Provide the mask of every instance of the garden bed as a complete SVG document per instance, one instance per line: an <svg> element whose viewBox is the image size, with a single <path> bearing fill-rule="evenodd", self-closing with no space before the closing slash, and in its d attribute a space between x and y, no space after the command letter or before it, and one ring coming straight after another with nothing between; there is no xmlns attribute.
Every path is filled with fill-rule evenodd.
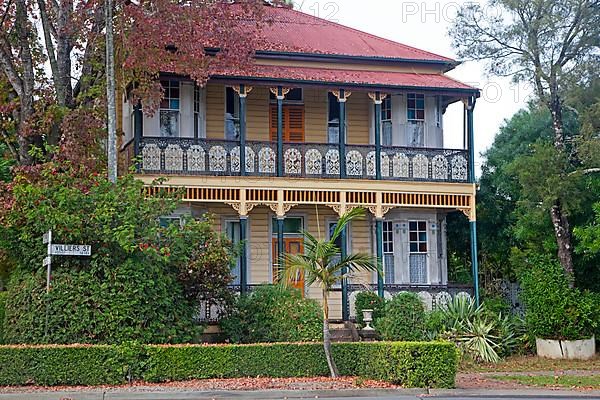
<svg viewBox="0 0 600 400"><path fill-rule="evenodd" d="M321 343L279 343L275 344L232 345L53 345L27 346L0 346L0 385L6 386L33 385L47 386L66 385L117 385L132 381L161 382L184 381L199 379L257 377L287 378L328 376L328 369ZM457 353L453 344L439 342L377 342L373 343L341 343L333 345L333 354L342 376L357 377L367 380L383 381L406 387L453 387L456 373Z"/></svg>

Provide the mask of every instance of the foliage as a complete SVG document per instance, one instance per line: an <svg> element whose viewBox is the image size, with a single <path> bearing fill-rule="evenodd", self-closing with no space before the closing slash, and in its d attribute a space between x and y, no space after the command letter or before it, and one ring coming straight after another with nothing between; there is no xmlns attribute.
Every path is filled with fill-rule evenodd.
<svg viewBox="0 0 600 400"><path fill-rule="evenodd" d="M168 273L158 264L144 263L134 259L129 259L110 268L70 271L62 269L53 273L53 287L49 294L45 294L46 281L44 272L15 274L10 282L6 304L6 322L4 335L6 343L119 343L130 340L136 340L147 343L178 343L196 340L200 332L193 319L195 310L186 300L174 275Z"/></svg>
<svg viewBox="0 0 600 400"><path fill-rule="evenodd" d="M499 362L502 356L511 355L516 349L518 343L515 336L516 328L511 317L493 313L486 309L484 305L476 306L474 300L461 296L456 296L440 310L441 314L437 323L439 337L452 341L458 346L462 353L463 357L468 357L476 361L490 362L495 363Z"/></svg>
<svg viewBox="0 0 600 400"><path fill-rule="evenodd" d="M0 344L2 344L6 341L4 339L5 317L5 305L7 294L5 291L0 291Z"/></svg>
<svg viewBox="0 0 600 400"><path fill-rule="evenodd" d="M362 291L357 294L355 299L356 321L360 326L364 326L362 310L369 309L373 310L373 321L377 319L382 316L385 303L385 300L377 295L377 293L366 291Z"/></svg>
<svg viewBox="0 0 600 400"><path fill-rule="evenodd" d="M322 340L322 323L320 307L316 301L303 298L298 290L283 288L279 286L265 285L257 288L248 294L240 296L233 305L231 314L221 321L221 326L227 338L234 343L289 342L295 342L318 341Z"/></svg>
<svg viewBox="0 0 600 400"><path fill-rule="evenodd" d="M383 316L375 321L375 325L382 339L387 340L396 340L415 341L424 339L425 317L425 311L423 303L419 297L415 294L406 292L395 295L391 300L387 301L384 307Z"/></svg>
<svg viewBox="0 0 600 400"><path fill-rule="evenodd" d="M576 250L584 255L584 256L588 262L593 256L600 254L600 202L593 204L594 219L585 226L575 228L574 231L575 236L581 240Z"/></svg>
<svg viewBox="0 0 600 400"><path fill-rule="evenodd" d="M181 224L174 223L167 226L161 233L161 245L168 250L168 264L177 271L177 276L183 287L186 298L195 304L200 300L207 300L226 308L233 302L233 293L228 287L233 281L232 268L237 256L237 250L231 241L224 234L220 234L213 229L213 215L203 215L203 221L196 221L191 218L181 218Z"/></svg>
<svg viewBox="0 0 600 400"><path fill-rule="evenodd" d="M499 207L500 214L490 206L488 216L491 222L498 218L508 222L516 216L521 228L517 233L535 234L536 239L553 248L544 250L555 252L564 270L573 281L575 268L572 237L573 216L587 203L586 198L596 192L590 191L587 175L596 172L600 164L598 153L599 143L594 116L598 115L598 96L583 95L585 91L598 92L597 73L599 62L597 51L600 45L600 14L596 2L591 0L492 0L487 4L467 3L459 8L449 33L453 38L453 45L461 57L487 61L487 71L500 76L512 75L513 80L531 83L537 98L536 108L545 107L550 118L546 135L551 139L537 143L521 158L507 152L506 161L514 159L512 175L517 177L519 196L503 196L491 187L491 205ZM574 105L577 117L582 124L573 131L568 128L569 105ZM501 246L511 245L511 237L502 235ZM513 215L510 211L514 204L520 208ZM549 242L550 233L554 233L554 243ZM525 141L521 146L537 142Z"/></svg>
<svg viewBox="0 0 600 400"><path fill-rule="evenodd" d="M133 379L155 382L180 381L194 379L250 377L254 376L287 377L324 376L329 372L321 344L298 344L206 345L162 346L126 344L128 345L90 346L0 346L0 385L89 385L126 383L127 373L134 372ZM341 343L331 346L335 356L339 361L341 375L383 380L408 387L433 387L450 388L454 386L457 364L457 355L453 344L438 342L380 342L376 343Z"/></svg>
<svg viewBox="0 0 600 400"><path fill-rule="evenodd" d="M588 338L592 336L598 327L598 312L594 297L587 292L583 292L578 289L569 287L569 281L556 261L544 256L532 256L523 267L520 280L526 307L526 313L525 318L528 329L535 337L550 339L573 340Z"/></svg>
<svg viewBox="0 0 600 400"><path fill-rule="evenodd" d="M314 236L308 231L303 231L304 254L282 254L280 264L285 267L279 282L285 286L293 286L299 276L304 276L305 284L309 286L316 284L320 288L322 297L323 333L323 344L326 358L330 369L331 377L335 378L338 374L336 364L331 353L331 340L329 330L329 295L334 286L351 277L361 272L366 271L381 273L381 268L370 254L362 253L348 254L340 258L341 251L336 244L345 231L347 226L352 220L364 216L364 210L360 208L355 208L348 211L341 216L328 240L323 240Z"/></svg>
<svg viewBox="0 0 600 400"><path fill-rule="evenodd" d="M122 176L115 185L97 174L82 177L71 173L70 164L49 164L38 169L39 175L18 174L9 191L3 192L4 200L9 206L0 213L0 245L14 270L6 313L12 327L6 332L9 342L106 343L135 339L147 342L167 343L194 340L197 334L193 319L194 313L192 305L199 296L214 296L219 301L226 301L229 294L225 287L231 280L230 272L232 245L211 230L210 218L200 221L189 220L181 227L176 224L162 228L159 216L171 214L178 204L177 195L158 194L152 197L145 197L143 183L130 176ZM52 290L45 296L45 269L41 264L47 250L40 237L50 229L53 233L53 243L89 243L92 248L92 257L53 257ZM45 332L47 302L49 312L47 336Z"/></svg>

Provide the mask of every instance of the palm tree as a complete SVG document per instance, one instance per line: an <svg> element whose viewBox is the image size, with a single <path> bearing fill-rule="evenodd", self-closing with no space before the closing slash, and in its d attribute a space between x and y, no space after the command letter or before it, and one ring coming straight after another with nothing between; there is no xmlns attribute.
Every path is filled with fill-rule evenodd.
<svg viewBox="0 0 600 400"><path fill-rule="evenodd" d="M331 352L331 340L329 328L329 307L328 303L329 293L333 287L344 279L361 271L375 271L381 273L376 260L368 254L360 253L350 254L342 258L339 256L340 250L336 243L342 232L349 222L364 215L364 209L356 208L347 212L339 219L333 232L328 240L317 238L307 231L303 231L304 243L304 254L282 254L280 263L284 269L280 277L280 283L286 286L292 286L299 276L304 276L305 283L310 286L316 283L322 291L323 329L323 336L324 350L332 379L338 377L339 373Z"/></svg>

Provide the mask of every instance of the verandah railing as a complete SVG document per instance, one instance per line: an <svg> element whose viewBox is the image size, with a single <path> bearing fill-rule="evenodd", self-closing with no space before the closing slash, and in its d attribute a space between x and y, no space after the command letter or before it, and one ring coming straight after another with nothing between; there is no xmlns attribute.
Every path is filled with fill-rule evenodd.
<svg viewBox="0 0 600 400"><path fill-rule="evenodd" d="M235 176L240 174L240 147L238 141L184 138L142 137L138 145L139 169L141 173L189 175L212 175ZM468 182L468 155L466 150L381 146L381 180L460 182ZM338 144L314 143L283 143L282 173L286 177L340 178L340 157ZM278 162L276 143L265 141L247 141L245 149L245 173L250 176L276 176ZM374 145L346 145L344 158L346 169L346 179L376 179L376 153Z"/></svg>

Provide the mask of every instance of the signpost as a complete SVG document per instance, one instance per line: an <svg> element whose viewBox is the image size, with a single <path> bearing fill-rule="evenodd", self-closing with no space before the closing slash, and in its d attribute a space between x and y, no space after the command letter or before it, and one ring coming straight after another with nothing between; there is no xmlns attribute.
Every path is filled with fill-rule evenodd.
<svg viewBox="0 0 600 400"><path fill-rule="evenodd" d="M43 235L43 243L47 245L47 255L43 260L43 266L47 268L47 284L46 291L49 293L51 281L51 272L52 256L91 256L91 245L73 244L52 244L52 230L50 230Z"/></svg>

